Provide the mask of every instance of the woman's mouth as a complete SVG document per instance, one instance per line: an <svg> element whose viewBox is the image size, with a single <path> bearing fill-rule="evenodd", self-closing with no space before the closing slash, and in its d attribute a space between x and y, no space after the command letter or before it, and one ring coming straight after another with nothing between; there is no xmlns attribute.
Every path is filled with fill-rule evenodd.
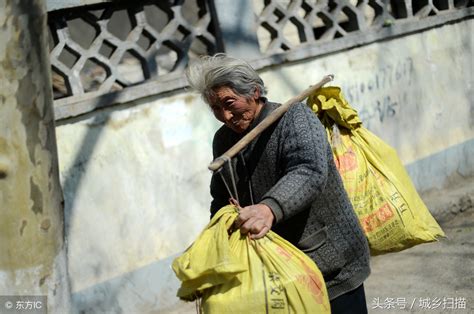
<svg viewBox="0 0 474 314"><path fill-rule="evenodd" d="M229 121L228 124L228 126L236 132L239 133L243 132L245 130L241 127L240 122L242 121Z"/></svg>

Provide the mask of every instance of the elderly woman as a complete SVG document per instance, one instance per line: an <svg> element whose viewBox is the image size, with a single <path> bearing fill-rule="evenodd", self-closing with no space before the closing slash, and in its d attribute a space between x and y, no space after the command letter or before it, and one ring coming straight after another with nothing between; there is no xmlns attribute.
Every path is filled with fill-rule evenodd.
<svg viewBox="0 0 474 314"><path fill-rule="evenodd" d="M368 244L344 188L335 164L325 130L315 114L304 104L296 103L277 121L263 132L235 157L231 165L241 208L237 223L243 233L249 233L251 238L261 238L271 229L295 245L312 258L320 269L325 279L333 313L367 313L363 283L370 273ZM190 85L199 92L210 107L215 117L224 124L215 134L213 142L213 157L218 158L280 105L266 100L264 83L254 69L246 62L220 54L212 57L204 57L189 67L187 74ZM229 195L220 175L214 174L211 181L210 190L212 196L211 215L229 203ZM226 173L228 177L226 181L231 182L230 174Z"/></svg>

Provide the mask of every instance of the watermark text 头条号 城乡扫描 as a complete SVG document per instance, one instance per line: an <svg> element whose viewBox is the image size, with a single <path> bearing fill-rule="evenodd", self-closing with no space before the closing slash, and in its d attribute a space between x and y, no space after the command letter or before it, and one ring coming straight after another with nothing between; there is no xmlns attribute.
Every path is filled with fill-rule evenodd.
<svg viewBox="0 0 474 314"><path fill-rule="evenodd" d="M375 297L372 301L370 308L374 310L377 309L385 310L394 309L404 310L407 309L417 309L428 310L432 309L445 310L447 311L452 310L461 310L466 309L466 297L413 297L409 298L401 297L389 297L383 298Z"/></svg>

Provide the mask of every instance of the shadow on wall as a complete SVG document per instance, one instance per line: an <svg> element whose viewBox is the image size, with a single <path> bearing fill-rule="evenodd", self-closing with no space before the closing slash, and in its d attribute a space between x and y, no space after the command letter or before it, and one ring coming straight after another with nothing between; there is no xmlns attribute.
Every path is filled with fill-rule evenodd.
<svg viewBox="0 0 474 314"><path fill-rule="evenodd" d="M112 279L94 285L86 289L74 293L72 297L75 310L80 313L165 313L169 309L177 310L183 308L194 310L195 306L193 303L186 303L180 300L175 296L180 284L172 271L170 271L172 261L177 256L172 256L162 260L158 261ZM180 313L187 312L187 310L180 311Z"/></svg>
<svg viewBox="0 0 474 314"><path fill-rule="evenodd" d="M69 239L70 224L73 219L74 212L73 211L77 194L82 182L83 178L86 173L91 157L101 136L103 128L108 122L110 118L111 111L93 112L77 118L56 122L56 127L87 118L92 115L95 115L86 134L84 137L70 168L63 173L65 173L63 181L64 207L65 231L65 235L66 239ZM110 97L110 95L106 95L99 97L98 101L100 104L100 98ZM114 101L114 99L108 99L108 101Z"/></svg>

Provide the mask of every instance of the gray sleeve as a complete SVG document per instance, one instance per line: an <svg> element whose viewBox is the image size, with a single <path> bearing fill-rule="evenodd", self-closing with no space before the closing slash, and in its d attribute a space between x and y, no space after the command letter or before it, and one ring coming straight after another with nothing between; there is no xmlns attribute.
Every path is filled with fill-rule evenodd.
<svg viewBox="0 0 474 314"><path fill-rule="evenodd" d="M317 198L319 193L323 190L326 183L328 170L328 156L332 157L328 152L329 146L325 129L315 114L306 106L300 103L292 106L289 111L285 114L282 127L281 142L281 164L284 170L283 175L277 182L263 197L260 203L268 205L275 215L276 223L289 218L308 207Z"/></svg>

